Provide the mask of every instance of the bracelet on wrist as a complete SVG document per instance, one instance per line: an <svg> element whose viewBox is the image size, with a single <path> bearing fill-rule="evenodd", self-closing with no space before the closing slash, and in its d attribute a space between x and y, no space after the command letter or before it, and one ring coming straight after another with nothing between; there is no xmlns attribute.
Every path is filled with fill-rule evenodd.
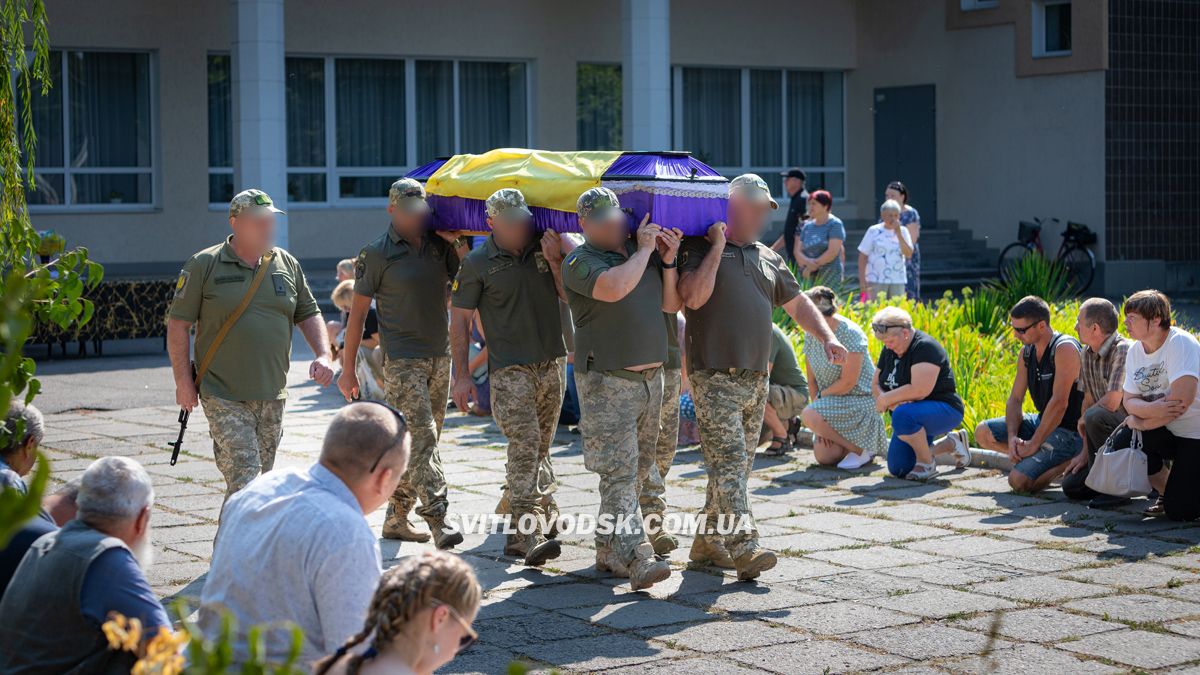
<svg viewBox="0 0 1200 675"><path fill-rule="evenodd" d="M663 270L664 269L677 269L678 265L677 261L673 261L670 263L663 262L661 266Z"/></svg>

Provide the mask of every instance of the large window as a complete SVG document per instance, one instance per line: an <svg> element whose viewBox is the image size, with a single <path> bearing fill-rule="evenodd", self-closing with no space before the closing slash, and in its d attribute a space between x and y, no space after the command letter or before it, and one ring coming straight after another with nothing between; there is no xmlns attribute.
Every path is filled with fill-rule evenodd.
<svg viewBox="0 0 1200 675"><path fill-rule="evenodd" d="M760 174L778 195L783 193L780 171L792 166L802 167L808 175L808 190L827 189L838 199L845 196L844 121L843 73L835 72L767 69L675 67L674 72L674 145L687 151L729 177L748 171Z"/></svg>
<svg viewBox="0 0 1200 675"><path fill-rule="evenodd" d="M622 146L622 82L620 65L580 63L577 67L577 149L582 150L619 150Z"/></svg>
<svg viewBox="0 0 1200 675"><path fill-rule="evenodd" d="M383 200L393 180L411 169L440 156L527 145L529 120L526 64L509 62L294 56L286 58L287 178L289 203L330 203L358 200ZM210 203L220 203L232 197L232 154L228 56L216 55L209 57L209 83Z"/></svg>
<svg viewBox="0 0 1200 675"><path fill-rule="evenodd" d="M45 97L37 93L30 102L37 141L35 164L36 186L28 195L30 206L82 206L103 210L128 210L130 206L143 207L153 204L153 182L152 83L150 54L141 53L60 51L50 51L51 89Z"/></svg>

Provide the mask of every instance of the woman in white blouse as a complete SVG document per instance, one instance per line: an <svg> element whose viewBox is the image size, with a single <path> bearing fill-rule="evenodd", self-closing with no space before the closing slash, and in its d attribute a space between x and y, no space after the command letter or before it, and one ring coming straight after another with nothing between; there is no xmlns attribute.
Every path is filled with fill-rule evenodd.
<svg viewBox="0 0 1200 675"><path fill-rule="evenodd" d="M859 247L858 276L862 301L885 294L890 297L904 297L907 278L906 261L913 253L912 240L907 228L900 224L901 207L895 200L886 200L880 208L881 222L869 227Z"/></svg>

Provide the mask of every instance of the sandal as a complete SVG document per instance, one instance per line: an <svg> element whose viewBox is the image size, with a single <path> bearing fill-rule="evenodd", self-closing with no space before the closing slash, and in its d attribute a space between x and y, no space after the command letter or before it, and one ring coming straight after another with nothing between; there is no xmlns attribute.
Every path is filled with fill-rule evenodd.
<svg viewBox="0 0 1200 675"><path fill-rule="evenodd" d="M1165 515L1165 500L1160 495L1152 504L1143 511L1143 515L1154 517L1162 516Z"/></svg>
<svg viewBox="0 0 1200 675"><path fill-rule="evenodd" d="M799 433L802 428L802 424L799 417L794 417L789 421L788 430L788 441L794 444L797 443L799 439L798 437Z"/></svg>
<svg viewBox="0 0 1200 675"><path fill-rule="evenodd" d="M771 444L764 450L763 455L770 457L778 457L786 454L792 450L791 444L788 438L784 437L772 437Z"/></svg>
<svg viewBox="0 0 1200 675"><path fill-rule="evenodd" d="M948 435L954 447L953 454L956 461L956 468L960 469L970 467L972 459L968 443L969 439L966 429L959 429L949 433Z"/></svg>
<svg viewBox="0 0 1200 675"><path fill-rule="evenodd" d="M927 480L933 478L937 475L936 463L932 462L927 463L917 462L911 470L904 477L909 480Z"/></svg>

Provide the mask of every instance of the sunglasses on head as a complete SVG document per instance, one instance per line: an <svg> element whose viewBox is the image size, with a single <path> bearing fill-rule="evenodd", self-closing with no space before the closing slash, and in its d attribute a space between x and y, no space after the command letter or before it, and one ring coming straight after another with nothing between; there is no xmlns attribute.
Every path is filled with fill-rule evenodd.
<svg viewBox="0 0 1200 675"><path fill-rule="evenodd" d="M466 650L478 640L479 635L461 615L456 611L454 607L448 604L434 599L431 603L434 606L442 606L446 607L449 613L461 626L467 633L461 637L458 647L459 652Z"/></svg>
<svg viewBox="0 0 1200 675"><path fill-rule="evenodd" d="M392 406L382 402L373 400L355 399L354 403L365 403L377 405L383 407L392 413L397 420L399 431L393 442L384 448L370 466L369 473L373 473L378 467L384 456L392 449L402 444L404 435L407 428L405 417L401 412Z"/></svg>
<svg viewBox="0 0 1200 675"><path fill-rule="evenodd" d="M904 328L907 327L899 324L888 324L877 322L872 324L872 328L875 333L879 335L886 334L887 331L893 328Z"/></svg>

